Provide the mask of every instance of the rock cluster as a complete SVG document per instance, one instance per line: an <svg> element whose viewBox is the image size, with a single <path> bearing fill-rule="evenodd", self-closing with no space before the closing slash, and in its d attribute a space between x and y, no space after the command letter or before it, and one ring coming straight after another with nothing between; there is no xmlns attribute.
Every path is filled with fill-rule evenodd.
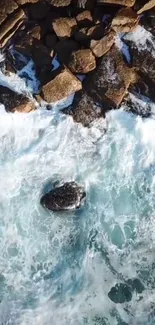
<svg viewBox="0 0 155 325"><path fill-rule="evenodd" d="M34 60L36 75L40 82L40 97L48 103L53 103L75 93L73 105L63 112L71 115L75 122L81 123L85 126L89 126L96 118L104 117L108 110L119 107L122 102L126 102L126 106L130 106L132 112L137 112L130 103L129 94L139 94L137 90L140 84L140 93L154 101L154 95L152 91L155 83L154 39L155 35L155 0L144 1L138 0L0 0L0 45L6 56L5 66L6 72L10 71L16 73L17 68L9 54L10 46L28 59ZM34 102L26 97L20 95L5 87L0 88L0 101L4 104L7 111L12 112L17 111L28 112L34 109ZM134 36L140 28L149 33L150 37L146 47L139 44ZM118 37L122 39L128 48L130 57L128 63L123 52L117 42ZM56 56L60 64L59 68L52 70L52 60ZM82 84L80 74L86 76Z"/></svg>

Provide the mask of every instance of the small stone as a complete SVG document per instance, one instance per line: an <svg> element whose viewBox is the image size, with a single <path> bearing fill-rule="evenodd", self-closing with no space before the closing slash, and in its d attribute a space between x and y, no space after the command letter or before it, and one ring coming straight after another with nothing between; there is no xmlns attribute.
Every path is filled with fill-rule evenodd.
<svg viewBox="0 0 155 325"><path fill-rule="evenodd" d="M91 40L90 47L90 48L95 56L98 57L100 57L107 53L110 49L114 43L116 34L114 31L110 31L109 33L105 35L102 39L98 40Z"/></svg>
<svg viewBox="0 0 155 325"><path fill-rule="evenodd" d="M118 33L122 32L123 33L127 33L132 31L137 27L139 20L139 18L136 12L130 8L124 8L120 10L119 10L115 17L113 18L111 26L113 30Z"/></svg>
<svg viewBox="0 0 155 325"><path fill-rule="evenodd" d="M34 102L27 97L22 94L19 94L8 88L3 86L0 86L0 103L2 103L4 105L7 112L15 112L28 113L33 110L35 110L35 107Z"/></svg>
<svg viewBox="0 0 155 325"><path fill-rule="evenodd" d="M68 66L70 70L74 73L78 73L85 74L95 69L96 67L96 61L94 55L93 55L91 50L87 49L83 49L72 53L71 57L70 57Z"/></svg>
<svg viewBox="0 0 155 325"><path fill-rule="evenodd" d="M111 289L108 294L108 296L110 299L111 300L115 303L121 303L121 304L126 302L130 302L132 299L132 294L130 286L126 285L128 284L118 283L120 284L117 284L113 287Z"/></svg>
<svg viewBox="0 0 155 325"><path fill-rule="evenodd" d="M59 71L57 76L52 80L42 87L42 93L43 99L49 103L53 103L65 98L77 91L81 90L82 86L81 81L77 78L66 68L62 69L64 70Z"/></svg>
<svg viewBox="0 0 155 325"><path fill-rule="evenodd" d="M56 34L59 38L67 38L71 37L74 32L77 25L77 23L75 19L73 18L63 17L55 20L52 25L53 25L53 28Z"/></svg>
<svg viewBox="0 0 155 325"><path fill-rule="evenodd" d="M49 210L54 211L66 211L68 210L73 211L81 207L82 204L86 196L86 194L81 186L78 185L74 182L68 182L63 185L59 187L56 187L52 190L43 196L40 201L41 205Z"/></svg>

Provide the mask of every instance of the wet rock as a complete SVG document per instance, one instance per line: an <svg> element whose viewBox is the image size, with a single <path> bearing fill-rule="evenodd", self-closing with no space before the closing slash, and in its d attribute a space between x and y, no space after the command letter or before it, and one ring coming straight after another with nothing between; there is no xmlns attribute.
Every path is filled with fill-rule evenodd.
<svg viewBox="0 0 155 325"><path fill-rule="evenodd" d="M74 32L77 25L77 23L75 19L73 18L63 17L55 20L52 25L53 25L53 28L56 34L59 38L63 38L63 39L71 37Z"/></svg>
<svg viewBox="0 0 155 325"><path fill-rule="evenodd" d="M66 97L72 94L77 91L81 90L82 86L81 81L74 76L67 68L65 68L60 71L58 68L59 71L57 72L58 74L55 78L48 83L42 87L42 95L43 99L49 103L53 103Z"/></svg>
<svg viewBox="0 0 155 325"><path fill-rule="evenodd" d="M121 52L114 46L113 46L108 53L103 56L100 62L95 71L92 72L91 76L87 77L86 81L84 85L91 97L96 101L102 103L106 103L110 107L118 107L123 99L128 89L129 85L133 82L135 78L135 74L133 70L129 68L124 62Z"/></svg>
<svg viewBox="0 0 155 325"><path fill-rule="evenodd" d="M145 96L147 101L151 100L151 101L155 103L155 91L154 93L155 86L155 82L154 82L148 77L150 76L143 73L140 71L138 71L136 75L136 77L135 81L129 88L130 93L135 94L140 97L142 98Z"/></svg>
<svg viewBox="0 0 155 325"><path fill-rule="evenodd" d="M72 0L48 0L48 4L49 3L54 6L57 7L65 7L70 5L71 1Z"/></svg>
<svg viewBox="0 0 155 325"><path fill-rule="evenodd" d="M2 86L0 86L0 103L2 103L4 105L7 112L22 112L27 113L35 109L35 107L34 102L27 97L21 94L19 94L6 87Z"/></svg>
<svg viewBox="0 0 155 325"><path fill-rule="evenodd" d="M90 47L90 48L95 56L98 57L100 57L107 53L110 49L114 43L116 34L114 31L110 31L109 33L104 36L104 37L99 40L91 40Z"/></svg>
<svg viewBox="0 0 155 325"><path fill-rule="evenodd" d="M118 34L119 32L126 33L132 31L137 27L139 20L137 13L132 9L130 8L124 8L120 10L119 10L116 16L113 18L111 26L113 30L115 30Z"/></svg>
<svg viewBox="0 0 155 325"><path fill-rule="evenodd" d="M141 14L146 11L152 9L154 6L155 8L155 0L149 0L151 1L147 1L146 4L145 4L139 9L137 13L140 14Z"/></svg>
<svg viewBox="0 0 155 325"><path fill-rule="evenodd" d="M19 10L8 18L3 24L0 28L0 41L1 47L4 47L10 39L12 37L22 24L24 20L24 11L21 9L19 9Z"/></svg>
<svg viewBox="0 0 155 325"><path fill-rule="evenodd" d="M108 296L110 299L111 300L115 303L121 303L130 302L132 299L132 294L130 286L127 286L129 285L122 283L118 283L120 284L117 284L113 287L111 289L108 294Z"/></svg>
<svg viewBox="0 0 155 325"><path fill-rule="evenodd" d="M137 278L133 279L129 279L127 280L127 284L131 287L132 291L135 291L140 294L145 290L145 288L142 282Z"/></svg>
<svg viewBox="0 0 155 325"><path fill-rule="evenodd" d="M76 19L78 24L81 28L83 27L87 27L92 25L93 23L93 18L90 11L86 10L84 11L83 11L76 16Z"/></svg>
<svg viewBox="0 0 155 325"><path fill-rule="evenodd" d="M55 34L47 34L45 37L45 44L50 50L54 48L57 43L58 40Z"/></svg>
<svg viewBox="0 0 155 325"><path fill-rule="evenodd" d="M54 49L57 55L57 57L60 63L67 64L68 62L68 60L72 52L77 51L79 49L79 45L76 41L69 39L67 40L62 40L57 43Z"/></svg>
<svg viewBox="0 0 155 325"><path fill-rule="evenodd" d="M38 3L31 4L31 6L29 8L29 14L32 19L37 20L44 19L49 11L50 10L50 6L46 3L48 2L36 2Z"/></svg>
<svg viewBox="0 0 155 325"><path fill-rule="evenodd" d="M131 93L129 93L125 98L123 103L125 111L130 112L137 115L141 116L143 118L147 118L151 116L152 112L152 103L143 97L138 97L138 96Z"/></svg>
<svg viewBox="0 0 155 325"><path fill-rule="evenodd" d="M120 5L124 6L131 7L134 5L136 0L97 0L97 4L101 5L104 4L102 5L107 4L111 4Z"/></svg>
<svg viewBox="0 0 155 325"><path fill-rule="evenodd" d="M97 119L105 116L104 113L104 111L100 104L96 103L87 93L86 91L82 91L82 92L76 95L72 106L68 108L63 110L63 113L71 115L76 123L81 123L83 126L88 127L90 126L92 122L93 122Z"/></svg>
<svg viewBox="0 0 155 325"><path fill-rule="evenodd" d="M134 33L129 33L124 36L124 40L127 44L128 45L132 60L132 64L133 66L138 68L144 73L147 75L155 82L155 62L154 58L155 54L155 37L150 33L146 31L143 27L139 26L138 26L135 31Z"/></svg>
<svg viewBox="0 0 155 325"><path fill-rule="evenodd" d="M87 49L83 49L72 53L71 57L70 57L68 66L70 70L74 73L80 73L84 74L89 72L95 69L96 67L96 61L94 55L93 55L91 50Z"/></svg>
<svg viewBox="0 0 155 325"><path fill-rule="evenodd" d="M75 182L68 182L63 185L55 188L48 193L43 196L40 201L41 205L42 205L46 208L52 211L61 211L70 210L72 211L81 207L82 203L82 202L86 196L86 194L81 186L77 185Z"/></svg>

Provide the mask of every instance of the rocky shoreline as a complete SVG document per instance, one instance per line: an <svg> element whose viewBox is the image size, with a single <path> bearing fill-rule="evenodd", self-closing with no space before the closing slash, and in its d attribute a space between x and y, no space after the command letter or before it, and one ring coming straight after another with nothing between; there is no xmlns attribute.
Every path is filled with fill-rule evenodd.
<svg viewBox="0 0 155 325"><path fill-rule="evenodd" d="M19 94L4 86L0 86L0 102L5 105L6 112L31 112L37 108L36 102L45 102L47 107L51 104L63 99L75 93L73 104L61 112L72 116L75 122L88 126L97 118L105 117L107 110L118 108L124 104L127 110L145 117L150 116L151 112L150 106L155 100L154 90L155 86L155 1L129 0L30 0L2 0L0 12L0 39L1 51L4 56L1 66L2 72L7 75L14 74L31 59L35 65L35 74L40 84L39 93L34 94L34 100L23 94ZM58 68L54 69L52 62L56 57L60 64ZM145 104L145 109L141 108L139 102L141 98ZM23 62L16 59L18 53L22 54ZM132 100L132 96L137 97L137 106Z"/></svg>

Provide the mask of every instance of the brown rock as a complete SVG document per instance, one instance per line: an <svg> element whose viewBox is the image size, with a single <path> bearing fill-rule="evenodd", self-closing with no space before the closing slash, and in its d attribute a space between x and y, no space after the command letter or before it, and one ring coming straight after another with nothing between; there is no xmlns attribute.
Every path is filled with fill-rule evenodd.
<svg viewBox="0 0 155 325"><path fill-rule="evenodd" d="M35 3L39 1L37 0L16 0L16 2L17 2L19 6L29 3Z"/></svg>
<svg viewBox="0 0 155 325"><path fill-rule="evenodd" d="M121 54L119 50L114 46L113 46L108 53L103 56L99 64L96 69L91 76L87 77L86 81L84 82L84 86L87 91L92 98L101 104L105 104L105 102L110 106L114 107L118 107L126 93L129 86L133 81L135 77L135 74L132 69L129 69L124 62Z"/></svg>
<svg viewBox="0 0 155 325"><path fill-rule="evenodd" d="M45 37L45 44L49 49L53 49L55 46L57 42L57 38L55 34L47 34Z"/></svg>
<svg viewBox="0 0 155 325"><path fill-rule="evenodd" d="M111 26L113 30L114 30L118 33L120 32L124 33L133 31L136 27L138 25L139 19L136 12L130 8L122 8L124 9L120 9L112 21L112 22Z"/></svg>
<svg viewBox="0 0 155 325"><path fill-rule="evenodd" d="M62 40L57 43L54 49L55 49L55 51L57 55L57 57L60 63L67 64L68 62L68 60L72 52L77 50L79 49L79 45L76 41L69 39L67 40Z"/></svg>
<svg viewBox="0 0 155 325"><path fill-rule="evenodd" d="M42 87L42 95L43 99L49 103L53 103L58 101L72 94L77 91L79 91L82 87L81 81L77 79L68 69L64 68L55 78L48 83Z"/></svg>
<svg viewBox="0 0 155 325"><path fill-rule="evenodd" d="M100 57L107 53L110 49L114 43L116 34L114 31L110 31L109 33L105 35L102 39L98 40L92 40L90 44L90 47L93 53L96 57Z"/></svg>
<svg viewBox="0 0 155 325"><path fill-rule="evenodd" d="M80 27L86 27L91 26L93 22L93 18L90 11L86 10L84 11L83 11L76 16L76 18L77 22Z"/></svg>
<svg viewBox="0 0 155 325"><path fill-rule="evenodd" d="M155 8L155 0L149 0L151 1L147 1L145 5L140 8L137 13L140 14L141 14L145 11L147 11L153 8L154 6Z"/></svg>
<svg viewBox="0 0 155 325"><path fill-rule="evenodd" d="M31 4L29 8L29 13L31 18L35 20L37 20L44 19L49 11L50 10L50 6L46 3L48 2L36 2L38 3Z"/></svg>
<svg viewBox="0 0 155 325"><path fill-rule="evenodd" d="M101 39L104 35L105 31L102 25L103 24L97 24L99 25L95 25L90 28L82 28L76 32L74 36L76 41L80 42L82 45L89 46L91 39L97 40Z"/></svg>
<svg viewBox="0 0 155 325"><path fill-rule="evenodd" d="M97 4L101 5L104 4L102 5L107 4L113 4L125 6L130 7L134 6L136 0L97 0Z"/></svg>
<svg viewBox="0 0 155 325"><path fill-rule="evenodd" d="M136 96L141 97L145 96L146 97L150 100L155 103L155 91L154 93L155 86L155 82L154 82L150 79L148 75L145 74L140 71L138 71L136 75L135 82L131 85L129 89L130 93L136 94Z"/></svg>
<svg viewBox="0 0 155 325"><path fill-rule="evenodd" d="M19 10L8 18L3 24L0 28L0 41L1 47L5 46L6 44L9 40L12 37L22 24L24 20L24 11L21 9L19 9Z"/></svg>
<svg viewBox="0 0 155 325"><path fill-rule="evenodd" d="M42 31L40 26L38 25L34 26L31 30L28 31L29 38L30 37L33 39L40 40L42 36Z"/></svg>
<svg viewBox="0 0 155 325"><path fill-rule="evenodd" d="M71 37L71 36L74 32L77 24L75 19L73 18L64 17L66 18L61 17L63 18L56 19L53 23L53 28L56 34L59 38L67 38Z"/></svg>
<svg viewBox="0 0 155 325"><path fill-rule="evenodd" d="M48 2L52 5L56 7L65 7L70 5L71 1L72 0L48 0Z"/></svg>
<svg viewBox="0 0 155 325"><path fill-rule="evenodd" d="M35 109L35 105L34 104L30 99L25 96L21 94L19 94L6 87L2 86L0 86L0 102L4 105L7 112L12 112L12 113L16 111L23 113L21 112L27 113Z"/></svg>
<svg viewBox="0 0 155 325"><path fill-rule="evenodd" d="M87 92L83 91L76 95L72 106L68 108L63 110L63 113L68 114L72 116L75 122L83 124L83 126L87 127L90 126L93 121L99 118L104 117L104 109L89 96Z"/></svg>
<svg viewBox="0 0 155 325"><path fill-rule="evenodd" d="M93 55L91 50L87 49L83 49L72 53L70 60L69 58L69 62L68 66L70 70L74 73L79 73L84 74L89 72L95 69L96 67L96 61L94 55Z"/></svg>
<svg viewBox="0 0 155 325"><path fill-rule="evenodd" d="M0 3L0 14L6 16L9 14L14 13L12 12L18 8L17 2L16 4L16 1L12 0L11 0L1 0Z"/></svg>

